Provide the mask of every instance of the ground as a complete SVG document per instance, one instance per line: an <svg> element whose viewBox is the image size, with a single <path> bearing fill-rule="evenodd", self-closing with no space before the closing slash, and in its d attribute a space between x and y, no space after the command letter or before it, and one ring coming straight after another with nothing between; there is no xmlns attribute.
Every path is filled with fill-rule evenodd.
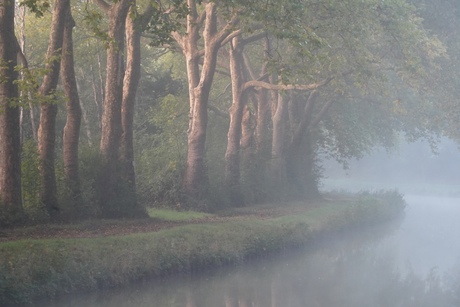
<svg viewBox="0 0 460 307"><path fill-rule="evenodd" d="M183 215L185 218L176 219L155 217L154 210L150 211L152 218L141 219L113 220L90 220L82 222L70 224L45 224L25 227L21 227L6 229L0 229L0 242L11 241L26 239L70 238L80 238L125 235L135 233L152 232L187 224L198 223L214 223L251 218L265 219L279 216L288 215L304 212L319 204L312 201L308 203L302 202L297 203L281 204L270 204L253 206L222 211L215 214L211 214L195 215L191 218L187 218L187 212Z"/></svg>

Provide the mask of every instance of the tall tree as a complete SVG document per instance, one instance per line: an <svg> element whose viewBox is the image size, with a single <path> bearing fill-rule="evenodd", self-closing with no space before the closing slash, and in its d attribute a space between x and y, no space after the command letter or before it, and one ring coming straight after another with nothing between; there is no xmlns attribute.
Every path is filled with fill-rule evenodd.
<svg viewBox="0 0 460 307"><path fill-rule="evenodd" d="M292 95L294 106L290 106L296 110L290 110L289 115L289 120L292 126L291 136L286 146L286 173L289 184L293 186L298 198L315 198L319 196L318 183L317 185L318 178L315 172L316 148L315 130L333 104L335 100L332 98L322 103L318 103L319 98L318 89L310 92L307 99L298 105L299 96L303 98L306 95ZM303 111L301 108L303 102Z"/></svg>
<svg viewBox="0 0 460 307"><path fill-rule="evenodd" d="M241 38L237 36L232 39L229 48L230 69L232 89L232 104L229 110L230 122L227 137L227 147L225 155L225 183L229 193L230 201L235 205L241 205L243 201L240 189L240 143L242 134L243 114L244 106L246 105L247 93L242 91L242 85L244 80L243 71L243 67L244 63L243 58L243 47L240 42Z"/></svg>
<svg viewBox="0 0 460 307"><path fill-rule="evenodd" d="M40 107L40 120L38 132L38 146L40 165L39 164L41 181L40 202L44 204L51 218L56 218L60 211L57 198L57 190L55 168L55 146L56 124L57 106L55 96L59 77L64 31L65 20L70 2L69 0L56 0L54 4L49 43L46 58L46 72L41 85L38 91L43 100Z"/></svg>
<svg viewBox="0 0 460 307"><path fill-rule="evenodd" d="M122 215L121 208L119 202L119 166L118 164L121 133L121 107L123 91L124 65L123 57L125 25L130 5L130 0L124 0L118 1L110 5L103 0L94 0L99 6L108 15L108 41L106 71L105 96L103 103L102 124L100 146L100 150L102 161L102 168L100 176L98 179L98 191L99 203L102 216L110 217L114 217Z"/></svg>
<svg viewBox="0 0 460 307"><path fill-rule="evenodd" d="M81 109L75 74L74 63L73 38L72 33L75 23L71 11L71 7L68 5L65 19L61 66L61 74L62 82L66 98L66 102L67 120L64 128L63 143L64 169L66 185L71 198L77 202L81 201L78 152L82 112Z"/></svg>
<svg viewBox="0 0 460 307"><path fill-rule="evenodd" d="M19 77L15 69L17 64L17 48L16 39L14 31L14 22L15 0L0 0L0 109L0 214L0 227L6 223L13 223L23 217L23 212L21 196L20 128L19 121L20 112L19 108L15 103L19 97L18 88L14 81Z"/></svg>
<svg viewBox="0 0 460 307"><path fill-rule="evenodd" d="M131 193L134 203L136 193L134 163L133 132L133 126L135 99L141 73L141 58L140 41L142 31L139 14L132 16L128 15L126 19L126 68L123 83L123 88L121 108L121 123L122 129L120 149L120 160L122 171L122 176L127 187L127 193ZM133 14L137 13L135 10L136 2L133 0L132 5Z"/></svg>
<svg viewBox="0 0 460 307"><path fill-rule="evenodd" d="M150 2L142 15L138 13L136 1L123 0L110 5L103 0L96 0L97 4L105 11L109 19L106 84L104 94L100 150L103 161L103 169L99 181L99 198L102 215L110 217L125 216L145 216L145 210L137 203L136 192L134 162L133 135L134 108L141 72L141 35L149 23L154 29L150 32L155 35L157 40L152 44L167 41L174 26L169 27L172 23L167 22L160 24L164 13L162 6L155 7ZM169 28L167 33L163 27Z"/></svg>
<svg viewBox="0 0 460 307"><path fill-rule="evenodd" d="M141 35L146 28L148 23L152 21L152 14L162 12L159 10L155 11L153 5L149 4L143 13L139 14L136 7L136 1L131 1L131 14L127 15L125 32L126 44L126 68L124 76L121 110L121 123L122 129L120 149L121 179L126 187L126 192L129 196L129 200L132 212L141 211L139 214L143 212L137 202L136 191L136 182L134 164L133 124L136 96L141 76ZM163 39L168 40L170 33L165 33L162 29L158 29L155 33L157 35L158 43Z"/></svg>
<svg viewBox="0 0 460 307"><path fill-rule="evenodd" d="M187 70L190 106L188 137L188 148L186 166L183 182L184 191L192 198L199 199L203 188L207 186L207 180L205 160L206 133L208 117L207 111L208 107L208 101L216 68L218 52L224 41L232 32L234 27L238 22L238 10L234 9L229 19L221 29L219 29L218 16L218 3L205 1L201 2L203 6L202 11L198 11L198 1L187 0L190 11L186 23L186 34L181 35L178 31L173 34L185 58ZM200 29L204 23L204 27L201 36L203 40L203 49L200 50ZM200 70L201 58L203 62Z"/></svg>

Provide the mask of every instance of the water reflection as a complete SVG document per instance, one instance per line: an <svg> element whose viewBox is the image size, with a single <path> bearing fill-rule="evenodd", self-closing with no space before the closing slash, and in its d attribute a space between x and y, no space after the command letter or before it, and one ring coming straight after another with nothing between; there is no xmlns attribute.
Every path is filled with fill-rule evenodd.
<svg viewBox="0 0 460 307"><path fill-rule="evenodd" d="M427 227L426 214L432 214L429 209L422 206L417 207L415 202L402 224L395 223L363 231L338 235L318 243L309 249L286 252L265 259L254 259L248 263L237 268L228 268L201 274L197 276L191 274L169 278L158 281L142 282L125 289L104 292L77 298L68 298L51 304L47 302L44 306L116 306L199 307L247 307L251 306L270 307L315 307L320 306L335 307L386 306L391 307L404 306L431 307L460 306L460 263L446 270L434 267L426 271L423 265L419 271L413 269L419 266L405 265L408 256L417 263L417 257L424 258L423 254L410 254L409 251L416 252L423 251L427 248L423 243L427 234L421 230L417 232L415 228L420 227L437 237L439 233ZM448 232L440 231L444 235L456 238L455 228L447 228ZM450 255L454 250L459 257L460 251L450 248L443 252ZM449 218L443 217L444 225ZM436 221L436 216L429 221ZM422 242L411 242L416 239ZM443 256L438 259L448 259Z"/></svg>

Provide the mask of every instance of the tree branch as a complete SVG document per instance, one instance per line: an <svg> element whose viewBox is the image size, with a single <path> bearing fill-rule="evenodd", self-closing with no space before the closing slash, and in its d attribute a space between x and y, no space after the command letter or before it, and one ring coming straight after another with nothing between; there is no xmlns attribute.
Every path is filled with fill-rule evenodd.
<svg viewBox="0 0 460 307"><path fill-rule="evenodd" d="M239 20L239 16L240 10L235 10L229 22L216 34L215 33L214 39L216 43L222 46L224 39L227 43L227 37L231 38L230 37L232 34L232 38L240 34L241 33L236 33L240 31L241 30L238 30L231 32L234 27L238 24Z"/></svg>
<svg viewBox="0 0 460 307"><path fill-rule="evenodd" d="M265 37L268 34L264 31L259 33L258 33L250 36L241 40L241 44L246 45L261 39Z"/></svg>
<svg viewBox="0 0 460 307"><path fill-rule="evenodd" d="M332 105L334 101L332 98L326 102L323 106L318 114L310 123L307 128L307 131L309 131L313 128L316 127L323 118L326 113L328 110Z"/></svg>
<svg viewBox="0 0 460 307"><path fill-rule="evenodd" d="M217 115L223 118L227 119L231 118L230 117L228 113L223 111L219 109L215 106L211 104L208 104L208 109L212 111Z"/></svg>
<svg viewBox="0 0 460 307"><path fill-rule="evenodd" d="M106 2L107 1L101 0L92 0L106 13L108 13L109 9L110 11L111 5Z"/></svg>
<svg viewBox="0 0 460 307"><path fill-rule="evenodd" d="M258 87L263 88L269 90L313 90L323 86L329 83L335 77L332 77L316 83L308 84L272 84L267 82L255 80L247 81L243 86L243 91L250 89L248 88Z"/></svg>
<svg viewBox="0 0 460 307"><path fill-rule="evenodd" d="M226 37L223 40L220 44L222 45L220 46L223 46L229 42L235 37L241 34L243 30L239 29L237 30L236 30L232 32Z"/></svg>
<svg viewBox="0 0 460 307"><path fill-rule="evenodd" d="M17 38L15 35L15 40L17 52L17 57L22 64L23 68L28 68L28 63L27 59L22 50Z"/></svg>
<svg viewBox="0 0 460 307"><path fill-rule="evenodd" d="M245 66L250 76L253 80L256 79L257 79L255 73L253 69L249 58L245 52L242 53Z"/></svg>

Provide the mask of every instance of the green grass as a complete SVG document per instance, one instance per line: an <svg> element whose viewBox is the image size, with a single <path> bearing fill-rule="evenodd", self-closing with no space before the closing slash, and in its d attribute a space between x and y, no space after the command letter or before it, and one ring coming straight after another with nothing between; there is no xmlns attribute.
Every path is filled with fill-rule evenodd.
<svg viewBox="0 0 460 307"><path fill-rule="evenodd" d="M94 290L99 288L125 284L146 276L157 276L177 272L187 272L207 267L240 262L250 257L308 243L317 236L330 232L340 231L345 228L388 219L403 211L403 206L370 196L366 195L354 200L326 202L303 213L262 220L255 218L244 219L233 222L193 224L172 228L156 232L97 238L72 239L24 240L0 243L0 301L6 304L31 302L39 297L54 297L61 294L85 290ZM203 216L185 212L172 218L179 216L190 218Z"/></svg>
<svg viewBox="0 0 460 307"><path fill-rule="evenodd" d="M159 219L160 220L177 222L182 221L191 221L208 217L210 217L213 215L207 213L191 211L178 211L167 209L163 209L149 208L148 213L151 218Z"/></svg>

